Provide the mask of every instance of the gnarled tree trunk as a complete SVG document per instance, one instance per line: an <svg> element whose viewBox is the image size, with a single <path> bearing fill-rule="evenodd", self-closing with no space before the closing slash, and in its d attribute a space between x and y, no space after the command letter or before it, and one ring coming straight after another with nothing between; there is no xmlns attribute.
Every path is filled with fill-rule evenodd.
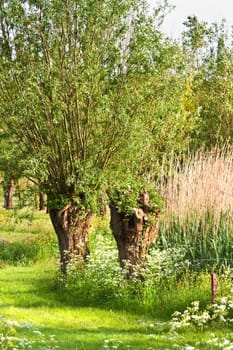
<svg viewBox="0 0 233 350"><path fill-rule="evenodd" d="M134 209L134 213L131 215L119 211L116 207L114 203L110 204L111 215L110 224L113 234L117 244L119 256L120 264L122 268L128 267L128 278L132 275L133 271L138 267L143 267L150 246L157 236L157 214L154 214L154 219L152 224L148 224L148 215L150 210L147 201L144 200L139 202L140 207ZM142 194L141 197L143 196L148 197L148 194Z"/></svg>
<svg viewBox="0 0 233 350"><path fill-rule="evenodd" d="M67 266L70 260L71 255L75 255L78 260L82 263L86 263L86 259L89 254L89 230L93 220L94 215L91 211L87 212L85 218L78 218L78 212L76 206L70 204L66 206L60 210L53 209L49 209L49 214L58 239L60 254L61 273L66 274L67 270Z"/></svg>
<svg viewBox="0 0 233 350"><path fill-rule="evenodd" d="M4 208L7 209L13 209L14 207L14 200L15 184L14 179L12 176L4 185Z"/></svg>

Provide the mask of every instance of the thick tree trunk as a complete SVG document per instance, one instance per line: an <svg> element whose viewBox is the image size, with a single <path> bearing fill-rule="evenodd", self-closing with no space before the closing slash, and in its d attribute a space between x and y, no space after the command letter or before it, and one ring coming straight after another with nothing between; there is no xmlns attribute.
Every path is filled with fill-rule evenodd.
<svg viewBox="0 0 233 350"><path fill-rule="evenodd" d="M14 207L14 197L15 187L14 178L10 178L4 185L4 208L9 209L13 209Z"/></svg>
<svg viewBox="0 0 233 350"><path fill-rule="evenodd" d="M120 264L122 268L127 267L128 271L128 277L130 277L135 270L135 269L143 267L150 246L157 236L157 214L154 214L154 219L152 224L148 224L148 219L149 209L148 205L141 205L141 207L135 209L133 214L129 216L129 215L123 212L119 212L114 203L110 203L110 208L111 214L110 225L117 244L119 256Z"/></svg>
<svg viewBox="0 0 233 350"><path fill-rule="evenodd" d="M89 230L93 220L94 216L92 212L87 212L85 218L78 218L78 211L76 207L71 205L67 205L67 206L60 210L53 209L49 209L49 214L58 239L60 254L61 273L66 274L68 264L72 255L74 255L80 263L85 263L86 259L89 254Z"/></svg>

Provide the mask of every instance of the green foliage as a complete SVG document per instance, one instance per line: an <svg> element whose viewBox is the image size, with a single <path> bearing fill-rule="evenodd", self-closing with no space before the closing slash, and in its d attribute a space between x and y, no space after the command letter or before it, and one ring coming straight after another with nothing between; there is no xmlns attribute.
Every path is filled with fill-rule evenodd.
<svg viewBox="0 0 233 350"><path fill-rule="evenodd" d="M33 217L33 209L34 211L36 205L36 201L35 199L38 194L38 186L23 182L22 178L20 182L20 179L16 185L16 188L14 198L15 196L15 201L14 208L16 211L20 209L27 208L28 212L26 214L26 209L24 215L22 212L21 215L29 216L28 217L28 219Z"/></svg>
<svg viewBox="0 0 233 350"><path fill-rule="evenodd" d="M159 315L166 319L178 308L182 309L193 300L194 295L199 299L206 303L208 299L208 290L209 286L206 286L206 277L199 278L195 275L190 274L189 263L185 258L185 249L169 249L162 251L155 247L151 249L144 269L135 270L133 274L129 280L125 279L129 266L127 265L124 271L119 267L117 250L115 244L109 232L105 231L96 235L93 239L92 244L92 249L86 269L81 268L74 257L69 264L67 278L64 280L63 277L57 287L62 298L73 305L77 306L84 305L98 305L102 307L110 308L125 309L132 312L136 310L138 314Z"/></svg>
<svg viewBox="0 0 233 350"><path fill-rule="evenodd" d="M185 54L192 80L191 88L192 92L192 96L188 97L190 102L192 100L198 111L199 117L199 122L196 129L192 135L192 143L195 148L205 145L209 148L218 144L223 146L226 140L232 141L232 88L231 84L232 68L232 44L228 35L226 25L224 21L220 24L207 25L207 23L198 21L197 17L188 17L188 19L185 23L187 29L183 32L184 45L186 50Z"/></svg>
<svg viewBox="0 0 233 350"><path fill-rule="evenodd" d="M119 212L127 213L128 215L132 215L134 212L134 208L138 207L138 197L139 195L138 188L135 189L135 187L133 188L129 185L127 186L115 187L111 194L110 193L110 197L115 204Z"/></svg>
<svg viewBox="0 0 233 350"><path fill-rule="evenodd" d="M143 52L138 36L140 29L150 25L140 20L135 22L135 30L131 32L130 41L136 40L130 49L123 55L124 45L129 45L127 37L133 19L127 20L132 8L140 15L140 10L137 1L120 1L112 7L108 1L104 3L80 2L69 0L66 7L66 16L63 8L57 1L29 4L26 11L19 0L0 10L7 20L2 23L7 32L12 33L10 54L4 56L1 62L3 110L9 117L2 116L4 124L30 156L25 165L32 176L37 177L48 192L52 192L68 201L91 188L90 192L94 194L96 188L100 182L104 171L117 149L119 162L121 149L125 147L126 139L133 148L133 139L138 132L138 118L134 112L136 105L136 96L141 90L133 92L132 86L137 74L145 76L147 72L140 72L144 56L137 62L135 55ZM133 70L126 74L126 63L131 57ZM10 102L7 98L7 90L11 95ZM2 37L5 44L9 38ZM26 42L25 37L31 38ZM148 27L149 32L153 29Z"/></svg>
<svg viewBox="0 0 233 350"><path fill-rule="evenodd" d="M24 264L36 260L39 252L40 247L39 246L35 241L33 242L17 242L9 243L5 241L1 241L0 244L0 261L3 262L13 264Z"/></svg>
<svg viewBox="0 0 233 350"><path fill-rule="evenodd" d="M112 201L116 206L119 212L127 213L125 214L130 215L134 214L134 209L139 207L143 204L140 203L140 195L143 193L148 193L149 197L149 208L151 213L156 213L160 212L163 207L163 200L160 194L156 192L155 187L147 185L146 184L143 188L141 182L135 183L137 182L131 182L125 185L119 184L121 185L116 186L111 190L109 192L110 201Z"/></svg>
<svg viewBox="0 0 233 350"><path fill-rule="evenodd" d="M196 120L184 106L184 69L182 52L176 45L164 40L159 28L165 12L169 7L167 1L158 5L152 17L146 10L145 2L140 0L121 0L113 4L109 1L99 2L83 1L79 2L68 0L65 7L57 1L28 2L25 6L19 1L6 1L7 6L0 6L2 53L0 64L1 88L1 124L7 134L22 150L26 156L21 158L20 164L28 176L38 179L40 186L50 195L49 202L52 207L59 209L70 202L75 203L82 208L97 211L99 191L114 177L119 178L128 171L141 177L153 177L158 171L162 153L181 152L185 151L190 141L190 133L196 125Z"/></svg>
<svg viewBox="0 0 233 350"><path fill-rule="evenodd" d="M12 176L16 181L22 174L23 173L23 169L21 165L21 159L25 158L26 156L24 152L20 149L16 143L14 143L6 132L3 132L3 129L0 129L0 171L3 172L4 176L4 182L7 183Z"/></svg>
<svg viewBox="0 0 233 350"><path fill-rule="evenodd" d="M207 46L208 41L211 36L212 32L213 34L213 29L209 26L207 22L200 22L196 16L188 16L187 20L183 23L187 29L183 33L183 42L184 46L189 47L194 52L201 48Z"/></svg>

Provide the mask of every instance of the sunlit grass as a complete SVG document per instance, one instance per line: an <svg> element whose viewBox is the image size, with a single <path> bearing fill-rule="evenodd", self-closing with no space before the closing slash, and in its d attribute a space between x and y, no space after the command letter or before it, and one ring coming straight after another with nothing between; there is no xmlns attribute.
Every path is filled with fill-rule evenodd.
<svg viewBox="0 0 233 350"><path fill-rule="evenodd" d="M0 230L0 239L6 239L12 241L24 238L29 238L39 234L39 235L43 234L50 237L54 237L54 233L49 216L43 211L36 211L31 208L16 209L8 210L0 208L0 223L1 221Z"/></svg>
<svg viewBox="0 0 233 350"><path fill-rule="evenodd" d="M126 345L131 345L133 349L137 349L144 350L149 348L158 349L162 349L171 348L174 343L179 344L189 343L193 344L200 339L207 338L210 336L210 331L192 334L187 331L176 336L168 333L168 324L152 317L139 315L123 311L116 311L93 306L87 307L78 306L74 307L71 299L71 307L68 300L63 304L61 295L57 299L57 291L52 287L56 285L54 282L55 270L53 265L46 266L42 265L35 265L30 267L10 267L0 270L0 314L9 319L14 319L21 322L30 321L35 326L42 330L45 335L50 335L54 334L57 338L60 349L74 350L79 349L92 350L103 349L105 339L114 339L115 343L122 342L124 346L120 349L127 349ZM218 334L223 335L226 331L215 330ZM170 298L176 298L173 293Z"/></svg>
<svg viewBox="0 0 233 350"><path fill-rule="evenodd" d="M223 339L227 333L231 332L230 328L219 326L209 328L181 331L176 334L169 332L172 313L177 310L183 311L193 300L199 300L204 308L211 300L210 274L204 271L194 274L190 274L189 269L185 270L181 260L174 261L169 251L164 251L163 262L159 253L156 259L151 261L154 265L151 277L155 279L151 286L144 287L142 282L132 284L128 289L127 284L119 285L119 294L111 294L117 286L118 281L116 276L118 263L116 246L108 227L108 218L102 219L96 218L90 237L92 255L89 261L89 274L77 274L77 279L72 285L66 286L58 282L58 257L50 251L35 264L30 263L26 265L0 267L0 314L7 319L13 319L22 322L31 322L34 327L39 328L46 336L55 335L61 350L98 350L102 349L137 350L171 350L176 345L177 349L185 349L185 344L195 346L198 341L206 342L213 337L212 333ZM8 211L1 209L0 218L2 224L0 228L0 237L6 239L11 243L33 239L39 240L41 245L46 242L43 237L53 238L56 246L56 237L52 230L48 215L43 212L32 212L26 208L18 211ZM224 287L219 280L218 290L219 296L224 294ZM156 282L155 273L159 274L159 270L164 277L160 282ZM207 350L212 349L209 345L203 343L201 349ZM178 278L180 267L182 272L181 278ZM14 228L10 232L10 224Z"/></svg>
<svg viewBox="0 0 233 350"><path fill-rule="evenodd" d="M22 322L30 320L33 324L42 329L45 334L55 334L60 343L61 349L76 349L81 349L82 343L85 349L100 349L103 345L105 339L109 338L124 341L126 344L137 345L137 349L143 349L143 346L149 346L154 344L149 335L147 330L139 320L138 316L130 314L124 311L117 311L100 309L95 307L74 307L71 299L71 307L67 298L65 303L62 302L62 296L57 296L57 292L54 288L55 285L54 280L55 273L54 266L46 266L36 265L29 267L10 267L0 270L0 313L7 318L12 318Z"/></svg>

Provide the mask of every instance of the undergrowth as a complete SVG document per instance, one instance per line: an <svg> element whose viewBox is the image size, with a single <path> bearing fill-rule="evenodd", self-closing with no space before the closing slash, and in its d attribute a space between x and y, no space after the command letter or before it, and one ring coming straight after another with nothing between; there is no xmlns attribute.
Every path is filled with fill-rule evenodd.
<svg viewBox="0 0 233 350"><path fill-rule="evenodd" d="M44 236L38 236L32 238L30 237L22 239L24 240L10 242L4 239L0 240L0 267L9 264L16 265L20 264L24 265L38 261L46 258L50 258L57 249L56 244L51 238Z"/></svg>
<svg viewBox="0 0 233 350"><path fill-rule="evenodd" d="M185 249L176 249L170 248L162 251L157 247L153 247L150 252L144 269L139 271L135 271L130 279L126 279L127 271L123 271L119 266L117 249L109 232L95 235L95 246L89 258L87 266L84 268L78 264L74 257L68 267L68 273L66 279L62 278L56 287L63 299L75 306L88 306L95 305L110 309L123 309L133 313L153 315L168 319L173 312L178 308L182 310L187 304L198 298L205 304L210 300L209 279L209 275L205 273L199 274L190 274L189 265L189 261L184 259L185 253Z"/></svg>

